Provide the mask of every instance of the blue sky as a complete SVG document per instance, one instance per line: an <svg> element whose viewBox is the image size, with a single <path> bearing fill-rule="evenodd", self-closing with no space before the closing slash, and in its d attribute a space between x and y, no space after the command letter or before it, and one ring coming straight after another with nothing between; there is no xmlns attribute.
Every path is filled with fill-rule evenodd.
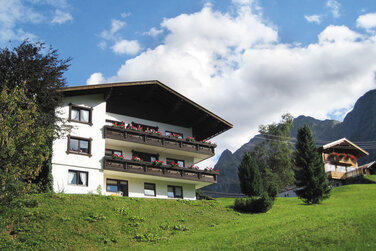
<svg viewBox="0 0 376 251"><path fill-rule="evenodd" d="M80 85L124 81L157 79L173 88L234 124L235 128L217 138L220 153L223 148L234 150L247 141L256 133L259 125L277 121L282 113L289 112L296 116L303 114L322 119L331 118L341 119L352 107L355 101L368 90L375 88L376 56L376 2L372 0L353 1L327 0L259 0L181 1L176 0L148 1L82 0L78 1L60 0L0 0L0 42L2 47L14 45L27 38L33 41L42 41L58 50L62 58L72 57L71 66L66 75L68 85Z"/></svg>

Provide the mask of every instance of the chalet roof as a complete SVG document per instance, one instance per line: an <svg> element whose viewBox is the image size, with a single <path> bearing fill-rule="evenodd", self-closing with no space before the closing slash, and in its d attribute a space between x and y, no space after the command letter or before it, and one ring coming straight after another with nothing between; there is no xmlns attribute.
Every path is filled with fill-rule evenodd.
<svg viewBox="0 0 376 251"><path fill-rule="evenodd" d="M320 148L321 151L327 153L333 152L344 153L348 153L352 154L358 158L363 157L369 155L369 153L365 151L361 148L349 140L345 138L343 138L336 141L329 143L325 145Z"/></svg>
<svg viewBox="0 0 376 251"><path fill-rule="evenodd" d="M67 87L60 89L64 96L74 96L96 94L103 94L107 103L106 110L108 112L120 114L184 127L192 128L194 137L198 140L209 139L233 127L233 125L189 99L160 82L156 80L147 81L127 82Z"/></svg>

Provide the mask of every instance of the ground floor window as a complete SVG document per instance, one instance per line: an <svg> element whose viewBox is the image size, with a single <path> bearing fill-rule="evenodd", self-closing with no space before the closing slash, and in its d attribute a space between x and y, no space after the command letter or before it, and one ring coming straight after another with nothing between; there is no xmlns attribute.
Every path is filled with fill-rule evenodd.
<svg viewBox="0 0 376 251"><path fill-rule="evenodd" d="M111 192L115 193L122 192L123 196L128 196L128 181L124 180L107 179L106 182L106 190L107 192Z"/></svg>
<svg viewBox="0 0 376 251"><path fill-rule="evenodd" d="M144 183L144 195L147 196L156 196L156 188L155 184L151 183Z"/></svg>
<svg viewBox="0 0 376 251"><path fill-rule="evenodd" d="M68 173L68 184L75 185L79 185L88 186L88 172L73 170L69 170Z"/></svg>
<svg viewBox="0 0 376 251"><path fill-rule="evenodd" d="M170 186L169 184L168 188L168 192L167 193L169 198L183 198L183 188L180 186Z"/></svg>

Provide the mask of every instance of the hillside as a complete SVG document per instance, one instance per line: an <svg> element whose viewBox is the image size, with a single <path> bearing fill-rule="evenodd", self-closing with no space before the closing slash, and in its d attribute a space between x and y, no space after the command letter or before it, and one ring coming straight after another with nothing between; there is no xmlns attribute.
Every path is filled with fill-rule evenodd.
<svg viewBox="0 0 376 251"><path fill-rule="evenodd" d="M45 194L32 196L28 208L15 210L3 209L0 215L0 250L34 249L39 250L59 250L63 249L76 250L88 249L92 250L113 249L152 250L228 250L253 248L258 250L293 249L345 249L376 250L376 183L367 185L351 185L333 189L331 198L320 205L305 206L296 198L278 198L272 210L265 214L240 214L228 207L233 203L233 199L220 199L216 201L196 201L141 199L87 195Z"/></svg>
<svg viewBox="0 0 376 251"><path fill-rule="evenodd" d="M369 116L376 113L376 90L371 90L357 100L352 111L348 113L342 122L331 120L318 120L314 118L306 116L300 116L294 119L293 127L291 131L291 137L296 137L298 129L306 124L312 129L317 145L322 145L326 142L333 141L345 137L354 142L374 141L374 143L360 143L359 146L363 148L371 154L367 157L363 158L359 160L359 164L364 164L376 160L376 116ZM214 168L220 170L220 174L218 178L218 183L210 186L203 189L204 192L214 193L221 196L221 193L241 193L237 173L237 169L245 152L252 151L255 145L262 141L261 135L256 135L247 143L242 146L232 154L230 150L225 150L222 154Z"/></svg>

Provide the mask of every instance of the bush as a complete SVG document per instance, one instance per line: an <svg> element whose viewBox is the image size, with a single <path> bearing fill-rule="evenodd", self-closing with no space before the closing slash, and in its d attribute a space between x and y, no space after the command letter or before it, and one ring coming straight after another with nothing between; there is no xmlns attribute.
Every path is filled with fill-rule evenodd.
<svg viewBox="0 0 376 251"><path fill-rule="evenodd" d="M262 213L266 212L271 209L272 206L274 202L274 200L265 193L263 193L261 197L257 197L237 198L235 201L234 205L234 209L241 212L252 213Z"/></svg>
<svg viewBox="0 0 376 251"><path fill-rule="evenodd" d="M199 189L197 190L196 191L196 199L199 200L215 200L214 198L206 194Z"/></svg>

